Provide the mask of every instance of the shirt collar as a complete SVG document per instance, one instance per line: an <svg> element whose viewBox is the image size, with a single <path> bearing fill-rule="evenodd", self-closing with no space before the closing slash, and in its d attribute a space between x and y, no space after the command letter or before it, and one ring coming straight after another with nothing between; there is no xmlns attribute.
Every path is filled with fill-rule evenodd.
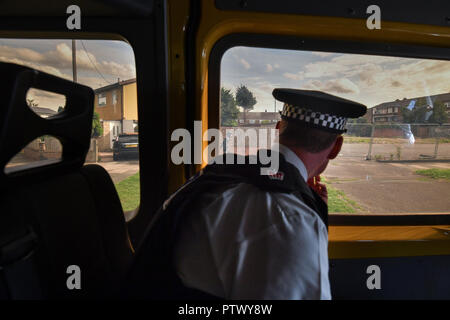
<svg viewBox="0 0 450 320"><path fill-rule="evenodd" d="M277 146L280 154L282 154L287 162L288 162L298 169L298 170L305 181L306 183L308 175L308 174L305 166L301 159L288 147L282 144L278 143L272 145L272 149Z"/></svg>

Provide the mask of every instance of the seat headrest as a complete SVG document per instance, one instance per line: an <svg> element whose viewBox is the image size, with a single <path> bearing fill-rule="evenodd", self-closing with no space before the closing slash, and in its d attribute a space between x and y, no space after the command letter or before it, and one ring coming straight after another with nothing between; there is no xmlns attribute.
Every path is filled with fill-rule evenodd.
<svg viewBox="0 0 450 320"><path fill-rule="evenodd" d="M0 188L25 179L47 177L76 170L83 165L90 143L94 103L94 91L90 88L31 68L9 63L0 63L0 91L2 99L0 99ZM5 167L12 158L32 141L44 135L52 135L59 139L63 148L61 161L50 165L4 174ZM65 110L50 118L42 118L31 110L26 101L26 94L31 87L64 95L66 99Z"/></svg>

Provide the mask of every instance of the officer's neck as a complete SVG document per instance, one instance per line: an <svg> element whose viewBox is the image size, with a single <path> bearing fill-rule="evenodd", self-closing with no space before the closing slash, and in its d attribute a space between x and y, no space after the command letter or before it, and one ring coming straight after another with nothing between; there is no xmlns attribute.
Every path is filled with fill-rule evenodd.
<svg viewBox="0 0 450 320"><path fill-rule="evenodd" d="M297 155L303 163L305 167L308 174L308 180L314 177L320 175L324 171L328 164L329 160L328 158L329 150L327 149L317 153L313 153L306 151L303 149L295 146L285 145L287 147Z"/></svg>

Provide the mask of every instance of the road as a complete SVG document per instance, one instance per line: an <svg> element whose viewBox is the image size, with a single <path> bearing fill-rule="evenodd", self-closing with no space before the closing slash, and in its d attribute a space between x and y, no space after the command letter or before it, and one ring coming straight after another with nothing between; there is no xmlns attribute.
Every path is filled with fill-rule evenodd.
<svg viewBox="0 0 450 320"><path fill-rule="evenodd" d="M441 169L450 169L450 163L429 162L409 163L389 163L365 160L361 157L348 157L344 153L330 163L323 175L330 182L332 186L345 192L348 197L362 206L361 212L366 213L417 213L450 212L450 182L434 180L415 174L415 170L436 168Z"/></svg>

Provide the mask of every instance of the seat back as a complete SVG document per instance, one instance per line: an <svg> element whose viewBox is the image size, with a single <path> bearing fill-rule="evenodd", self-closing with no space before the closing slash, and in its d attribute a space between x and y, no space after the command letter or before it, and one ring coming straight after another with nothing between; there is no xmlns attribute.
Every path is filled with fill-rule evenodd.
<svg viewBox="0 0 450 320"><path fill-rule="evenodd" d="M98 165L83 166L90 142L94 94L90 88L18 65L0 63L1 83L3 100L0 104L0 298L25 299L55 298L59 299L112 297L118 290L122 279L132 258L133 250L129 240L121 204L111 179L106 171ZM9 160L29 143L42 135L53 135L60 140L63 148L61 162L12 172L4 169ZM27 91L31 87L66 95L66 106L63 112L49 119L41 118L30 110L25 101Z"/></svg>

